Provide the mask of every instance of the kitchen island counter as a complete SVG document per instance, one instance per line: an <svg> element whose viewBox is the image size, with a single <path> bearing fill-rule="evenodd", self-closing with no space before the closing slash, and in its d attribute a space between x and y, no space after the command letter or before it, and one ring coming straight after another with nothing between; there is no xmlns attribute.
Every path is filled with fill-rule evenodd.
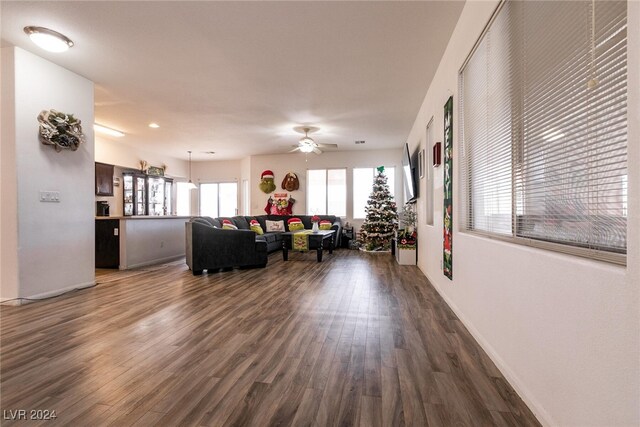
<svg viewBox="0 0 640 427"><path fill-rule="evenodd" d="M185 245L185 223L192 217L186 216L111 216L107 217L96 217L96 262L106 254L100 252L108 245L104 244L107 239L116 240L111 246L115 245L118 249L117 262L112 262L111 267L123 270L171 261L184 257L186 252ZM111 221L109 227L97 226L106 220ZM112 255L110 259L115 259Z"/></svg>

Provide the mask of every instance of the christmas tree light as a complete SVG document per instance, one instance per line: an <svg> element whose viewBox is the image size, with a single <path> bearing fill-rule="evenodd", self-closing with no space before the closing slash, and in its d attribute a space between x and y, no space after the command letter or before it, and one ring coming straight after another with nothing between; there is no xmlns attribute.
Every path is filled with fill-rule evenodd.
<svg viewBox="0 0 640 427"><path fill-rule="evenodd" d="M368 251L385 251L390 249L391 241L397 228L397 220L398 220L396 203L393 200L387 182L387 178L384 173L384 167L377 168L378 173L374 179L373 187L365 208L366 214L366 218L360 229L358 240L361 246Z"/></svg>

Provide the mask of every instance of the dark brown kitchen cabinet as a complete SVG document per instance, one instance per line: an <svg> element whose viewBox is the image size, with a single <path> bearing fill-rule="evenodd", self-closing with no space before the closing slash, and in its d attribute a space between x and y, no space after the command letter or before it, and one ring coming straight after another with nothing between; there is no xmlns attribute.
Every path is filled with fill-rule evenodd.
<svg viewBox="0 0 640 427"><path fill-rule="evenodd" d="M95 162L95 179L96 195L101 196L113 196L113 184L114 166L112 165L101 163Z"/></svg>
<svg viewBox="0 0 640 427"><path fill-rule="evenodd" d="M119 268L119 220L103 219L95 219L95 268Z"/></svg>

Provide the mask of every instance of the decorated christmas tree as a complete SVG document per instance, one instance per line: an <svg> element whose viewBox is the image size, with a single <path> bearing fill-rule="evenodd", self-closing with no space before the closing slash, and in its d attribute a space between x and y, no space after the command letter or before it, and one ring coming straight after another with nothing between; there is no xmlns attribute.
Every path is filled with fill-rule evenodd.
<svg viewBox="0 0 640 427"><path fill-rule="evenodd" d="M366 214L366 218L360 229L359 236L359 242L362 248L369 251L385 251L390 249L391 240L397 228L397 213L396 204L393 200L387 182L387 178L384 173L384 167L378 167L378 172L374 180L372 192L365 208Z"/></svg>

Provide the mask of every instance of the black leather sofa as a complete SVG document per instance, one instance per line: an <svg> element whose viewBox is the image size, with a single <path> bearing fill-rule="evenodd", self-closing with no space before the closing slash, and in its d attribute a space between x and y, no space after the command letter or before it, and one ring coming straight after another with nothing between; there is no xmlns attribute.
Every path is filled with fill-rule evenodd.
<svg viewBox="0 0 640 427"><path fill-rule="evenodd" d="M186 223L186 247L187 263L194 275L202 274L203 270L212 271L226 268L241 267L264 267L267 263L267 254L282 249L282 232L267 232L266 221L284 221L285 231L289 231L287 220L293 217L300 218L306 230L312 228L311 216L303 215L282 216L278 215L260 215L258 216L243 216L212 218L208 217L195 217ZM342 225L339 217L328 215L319 215L320 219L330 221L335 232L334 247L339 247L342 230ZM259 235L250 229L249 222L256 219L265 231L263 235ZM230 221L239 229L235 230L222 229L222 222L225 218ZM330 245L329 241L325 241L325 245Z"/></svg>

